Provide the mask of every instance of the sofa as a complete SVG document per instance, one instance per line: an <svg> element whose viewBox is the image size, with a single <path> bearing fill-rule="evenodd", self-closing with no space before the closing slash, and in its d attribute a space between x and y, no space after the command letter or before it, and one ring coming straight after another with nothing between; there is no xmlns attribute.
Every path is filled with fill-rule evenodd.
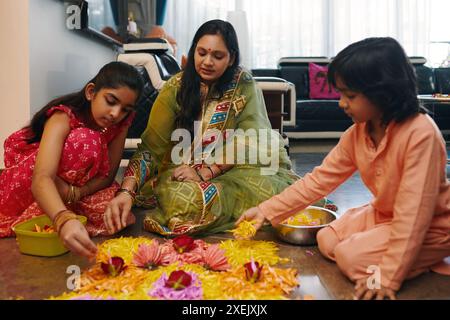
<svg viewBox="0 0 450 320"><path fill-rule="evenodd" d="M337 99L310 99L309 63L313 63L320 66L327 66L332 60L326 57L283 57L279 61L276 69L253 69L252 72L255 77L273 77L283 79L295 85L296 98L295 107L295 121L284 122L283 130L289 138L337 138L354 122L339 108ZM415 69L418 81L418 93L422 95L438 93L450 94L450 68L431 68L425 65L426 59L422 57L409 57ZM450 104L422 102L431 113L439 128L445 133L450 133Z"/></svg>

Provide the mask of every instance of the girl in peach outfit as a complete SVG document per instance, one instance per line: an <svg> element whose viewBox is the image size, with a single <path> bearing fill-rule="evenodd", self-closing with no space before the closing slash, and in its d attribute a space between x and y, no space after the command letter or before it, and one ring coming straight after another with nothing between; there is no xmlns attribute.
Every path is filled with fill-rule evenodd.
<svg viewBox="0 0 450 320"><path fill-rule="evenodd" d="M336 262L341 271L350 279L356 283L355 294L358 299L394 299L404 280L431 270L449 272L442 260L450 255L450 186L446 176L446 152L444 140L434 121L427 115L418 103L415 73L404 51L397 41L391 38L369 38L351 45L340 52L330 65L328 79L342 94L338 105L356 122L342 136L338 144L327 156L321 165L278 195L245 212L237 222L244 220L255 220L257 229L267 220L276 225L334 190L358 170L363 181L374 197L370 203L361 207L351 209L318 233L317 237L319 249L324 256ZM379 285L370 286L375 271L379 270Z"/></svg>

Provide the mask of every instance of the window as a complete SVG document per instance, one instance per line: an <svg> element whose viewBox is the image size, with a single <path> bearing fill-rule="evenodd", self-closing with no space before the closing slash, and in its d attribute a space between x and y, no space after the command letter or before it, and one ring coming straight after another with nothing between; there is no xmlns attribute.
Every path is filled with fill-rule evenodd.
<svg viewBox="0 0 450 320"><path fill-rule="evenodd" d="M205 21L218 18L226 21L229 11L242 10L247 13L249 45L240 45L246 51L241 53L249 59L243 59L247 68L270 68L275 67L280 57L287 56L323 56L332 57L349 44L367 37L378 36L390 36L396 38L403 46L409 56L425 56L429 65L437 66L445 59L450 42L450 20L448 16L450 9L450 1L444 0L284 0L222 0L218 1L198 0L169 0L165 28L178 42L178 58L187 53L196 30ZM237 30L240 38L243 30Z"/></svg>

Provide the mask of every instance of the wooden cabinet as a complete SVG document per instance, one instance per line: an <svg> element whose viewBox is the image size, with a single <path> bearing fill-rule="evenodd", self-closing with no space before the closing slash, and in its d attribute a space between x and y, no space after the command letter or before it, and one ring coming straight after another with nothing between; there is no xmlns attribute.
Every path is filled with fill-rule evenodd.
<svg viewBox="0 0 450 320"><path fill-rule="evenodd" d="M273 129L279 130L280 133L283 133L283 125L288 125L295 126L295 120L296 98L295 85L283 79L274 77L254 77L263 94L268 115L270 121Z"/></svg>
<svg viewBox="0 0 450 320"><path fill-rule="evenodd" d="M264 90L263 93L266 107L269 119L271 123L273 129L277 129L281 134L283 131L283 118L284 114L285 96L285 92L279 91L274 91Z"/></svg>

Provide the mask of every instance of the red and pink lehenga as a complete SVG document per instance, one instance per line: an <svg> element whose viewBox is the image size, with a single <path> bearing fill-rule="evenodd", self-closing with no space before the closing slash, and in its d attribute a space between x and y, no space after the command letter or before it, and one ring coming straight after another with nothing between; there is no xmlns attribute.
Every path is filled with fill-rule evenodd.
<svg viewBox="0 0 450 320"><path fill-rule="evenodd" d="M30 136L30 128L24 128L14 133L5 140L4 147L4 154L5 168L0 175L0 238L14 235L11 227L17 224L44 213L35 200L31 191L32 176L39 147L39 142L28 144L25 139ZM108 145L118 134L122 130L129 126L134 117L134 113L130 115L119 123L102 131L98 131L87 128L83 122L77 118L69 107L61 105L53 107L47 111L47 118L57 111L66 112L70 118L70 132L64 143L57 175L68 183L80 187L95 177L106 177L110 169L108 153ZM119 187L116 181L111 186L84 197L69 207L72 211L88 217L87 230L91 236L102 234L107 234L103 219L103 215L107 204L114 196Z"/></svg>

